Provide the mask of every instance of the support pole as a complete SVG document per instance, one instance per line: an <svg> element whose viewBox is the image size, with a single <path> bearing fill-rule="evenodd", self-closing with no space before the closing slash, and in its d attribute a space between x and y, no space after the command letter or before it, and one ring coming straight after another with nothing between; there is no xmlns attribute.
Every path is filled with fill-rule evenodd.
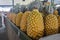
<svg viewBox="0 0 60 40"><path fill-rule="evenodd" d="M14 0L12 0L12 5L14 9ZM12 9L12 11L13 11L13 10Z"/></svg>

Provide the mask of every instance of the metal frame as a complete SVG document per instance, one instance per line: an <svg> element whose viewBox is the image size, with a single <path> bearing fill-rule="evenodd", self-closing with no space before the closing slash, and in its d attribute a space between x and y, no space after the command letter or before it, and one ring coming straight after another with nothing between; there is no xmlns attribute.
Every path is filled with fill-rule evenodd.
<svg viewBox="0 0 60 40"><path fill-rule="evenodd" d="M12 0L12 4L14 8L14 0Z"/></svg>
<svg viewBox="0 0 60 40"><path fill-rule="evenodd" d="M5 17L5 18L7 22L5 23L8 23L11 27L16 33L19 37L21 40L33 40L30 38L23 32L18 28L17 27L17 26L12 23L9 19Z"/></svg>

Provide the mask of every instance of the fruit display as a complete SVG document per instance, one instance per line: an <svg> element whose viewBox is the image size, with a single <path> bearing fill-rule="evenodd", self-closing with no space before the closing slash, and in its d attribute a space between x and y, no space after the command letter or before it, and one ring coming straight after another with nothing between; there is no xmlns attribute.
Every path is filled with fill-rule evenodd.
<svg viewBox="0 0 60 40"><path fill-rule="evenodd" d="M20 29L25 32L26 32L27 26L27 19L28 15L32 12L29 11L27 11L23 14L20 24Z"/></svg>
<svg viewBox="0 0 60 40"><path fill-rule="evenodd" d="M45 31L46 35L50 35L58 33L58 20L56 16L52 14L50 14L46 16L45 21Z"/></svg>
<svg viewBox="0 0 60 40"><path fill-rule="evenodd" d="M14 36L15 36L16 33L16 36L18 36L18 37L15 37L18 40L18 37L20 38L21 40L42 40L43 38L46 38L48 40L48 39L50 40L48 36L55 35L55 34L60 34L60 5L59 5L60 3L58 3L59 1L55 1L55 0L30 0L30 1L27 1L27 0L21 0L19 1L17 0L17 1L15 0L10 1L12 2L12 5L10 5L11 7L8 6L7 8L5 6L1 7L2 10L1 10L1 13L3 13L4 14L4 18L5 20L4 20L4 23L6 23L6 25L5 26L7 26L7 27L12 27L10 29L12 28L13 30L9 30L15 33ZM58 38L57 37L54 37L54 38L52 37L53 39L52 40L56 38L58 39L59 37ZM7 12L7 17L5 16ZM7 8L9 9L8 11ZM6 10L3 10L6 9ZM57 35L60 36L60 35ZM10 21L12 21L10 22ZM5 11L6 11L6 12ZM5 18L6 18L6 19ZM7 20L7 21L6 21ZM6 22L7 22L7 23ZM2 23L3 24L3 23ZM9 23L9 24L8 23ZM8 24L8 25L7 25ZM46 38L47 37L47 38ZM45 40L45 39L44 40Z"/></svg>
<svg viewBox="0 0 60 40"><path fill-rule="evenodd" d="M7 18L8 17L10 21L13 21L11 22L17 25L15 26L21 30L19 31L21 31L27 35L27 36L33 40L37 40L42 37L44 37L50 35L57 34L59 30L60 33L60 16L58 15L58 11L56 9L53 14L49 14L44 11L40 12L39 11L38 9L34 9L31 11L26 11L23 13L24 12L17 13L19 14L11 13L7 14Z"/></svg>
<svg viewBox="0 0 60 40"><path fill-rule="evenodd" d="M20 23L23 13L21 12L17 14L16 19L16 26L20 26Z"/></svg>
<svg viewBox="0 0 60 40"><path fill-rule="evenodd" d="M43 36L44 34L44 26L42 14L40 13L39 12L37 9L35 9L32 11L33 12L29 14L27 20L27 32L28 36L32 37L33 39L37 39Z"/></svg>

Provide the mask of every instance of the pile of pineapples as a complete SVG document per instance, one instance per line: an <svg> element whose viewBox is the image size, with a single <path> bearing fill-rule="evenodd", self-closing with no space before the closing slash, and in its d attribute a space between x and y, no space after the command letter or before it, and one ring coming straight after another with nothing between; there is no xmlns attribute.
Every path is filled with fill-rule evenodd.
<svg viewBox="0 0 60 40"><path fill-rule="evenodd" d="M24 13L21 12L17 14L13 13L7 14L7 16L15 25L16 23L16 26L20 28L20 30L24 32L30 37L35 40L36 39L38 39L44 36L44 35L47 36L45 35L50 35L58 33L58 31L60 27L60 16L55 16L59 14L56 14L59 12L55 11L54 10L54 14L49 14L43 17L42 13L37 10L38 9L34 9L31 11L27 11Z"/></svg>

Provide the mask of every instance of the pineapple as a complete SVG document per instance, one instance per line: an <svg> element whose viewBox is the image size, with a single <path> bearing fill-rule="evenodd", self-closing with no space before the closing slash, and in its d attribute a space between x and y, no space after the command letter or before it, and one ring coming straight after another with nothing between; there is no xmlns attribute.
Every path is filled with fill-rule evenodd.
<svg viewBox="0 0 60 40"><path fill-rule="evenodd" d="M13 16L11 12L10 14L10 20L12 20L12 16Z"/></svg>
<svg viewBox="0 0 60 40"><path fill-rule="evenodd" d="M10 19L10 14L8 14L8 18Z"/></svg>
<svg viewBox="0 0 60 40"><path fill-rule="evenodd" d="M7 18L9 18L9 14L7 14Z"/></svg>
<svg viewBox="0 0 60 40"><path fill-rule="evenodd" d="M58 15L58 11L56 9L54 12L54 15Z"/></svg>
<svg viewBox="0 0 60 40"><path fill-rule="evenodd" d="M16 14L13 14L12 21L15 25L16 23Z"/></svg>
<svg viewBox="0 0 60 40"><path fill-rule="evenodd" d="M11 12L9 15L9 19L11 20Z"/></svg>
<svg viewBox="0 0 60 40"><path fill-rule="evenodd" d="M13 19L14 15L13 14L15 13L12 13L12 17L11 21L13 22Z"/></svg>
<svg viewBox="0 0 60 40"><path fill-rule="evenodd" d="M11 22L13 18L13 13L11 13Z"/></svg>
<svg viewBox="0 0 60 40"><path fill-rule="evenodd" d="M58 20L59 30L60 33L60 16L58 16Z"/></svg>
<svg viewBox="0 0 60 40"><path fill-rule="evenodd" d="M23 13L21 12L17 14L16 19L16 26L20 26L21 16L22 18Z"/></svg>
<svg viewBox="0 0 60 40"><path fill-rule="evenodd" d="M32 11L33 12L29 14L27 20L27 32L28 36L29 36L34 39L36 39L42 37L44 34L44 26L42 14L40 13L39 12L37 9L35 9Z"/></svg>
<svg viewBox="0 0 60 40"><path fill-rule="evenodd" d="M56 16L52 14L50 14L46 16L45 21L45 29L46 35L52 35L53 34L58 33L58 21Z"/></svg>
<svg viewBox="0 0 60 40"><path fill-rule="evenodd" d="M27 20L28 14L32 13L29 11L27 11L23 14L20 25L20 29L24 32L26 32L27 26Z"/></svg>

